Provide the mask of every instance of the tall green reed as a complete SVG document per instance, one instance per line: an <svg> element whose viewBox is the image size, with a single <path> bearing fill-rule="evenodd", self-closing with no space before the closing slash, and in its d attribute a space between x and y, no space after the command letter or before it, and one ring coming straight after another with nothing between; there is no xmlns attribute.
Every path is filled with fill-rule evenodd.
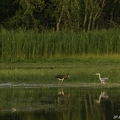
<svg viewBox="0 0 120 120"><path fill-rule="evenodd" d="M1 45L0 51L0 55L2 60L12 61L13 60L23 60L30 59L34 60L49 57L60 56L68 56L92 54L98 55L101 54L108 54L106 55L113 54L119 54L120 52L120 30L109 30L93 31L85 33L76 33L64 31L58 32L47 32L49 31L43 32L37 32L32 30L26 31L21 31L23 30L17 31L12 31L2 30L0 33L1 38L0 41L0 47Z"/></svg>

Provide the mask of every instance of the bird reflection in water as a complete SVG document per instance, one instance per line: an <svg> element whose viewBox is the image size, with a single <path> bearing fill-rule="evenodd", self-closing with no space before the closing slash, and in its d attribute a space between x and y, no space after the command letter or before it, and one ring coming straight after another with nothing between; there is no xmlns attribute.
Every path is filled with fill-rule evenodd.
<svg viewBox="0 0 120 120"><path fill-rule="evenodd" d="M69 100L70 94L65 92L64 92L63 88L62 88L58 90L57 95L57 100L58 104L64 104L68 102Z"/></svg>
<svg viewBox="0 0 120 120"><path fill-rule="evenodd" d="M64 93L63 88L59 90L57 94L59 96L64 96Z"/></svg>
<svg viewBox="0 0 120 120"><path fill-rule="evenodd" d="M108 94L104 91L101 91L101 95L100 93L99 98L100 99L96 100L96 103L101 103L101 100L104 99L108 99L109 98Z"/></svg>

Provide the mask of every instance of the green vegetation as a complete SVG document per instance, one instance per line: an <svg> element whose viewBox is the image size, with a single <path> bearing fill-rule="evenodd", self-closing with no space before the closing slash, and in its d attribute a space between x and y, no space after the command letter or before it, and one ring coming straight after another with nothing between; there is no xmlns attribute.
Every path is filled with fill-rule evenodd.
<svg viewBox="0 0 120 120"><path fill-rule="evenodd" d="M0 47L1 45L0 51L0 55L1 61L14 62L19 61L23 61L27 60L36 61L53 58L57 58L59 59L60 57L64 58L68 57L68 58L77 56L79 57L87 55L91 55L95 56L104 55L108 56L116 54L116 55L120 53L120 30L113 30L115 29L108 30L96 31L84 33L85 32L77 33L64 31L60 32L39 32L41 33L32 30L28 31L8 31L3 29L0 33L1 38L0 41Z"/></svg>
<svg viewBox="0 0 120 120"><path fill-rule="evenodd" d="M20 116L21 119L25 114L25 120L34 115L38 118L38 114L44 120L44 116L50 118L55 117L55 114L51 116L51 113L57 112L56 117L61 116L65 119L74 118L85 119L91 118L96 120L96 118L101 119L101 115L105 120L106 113L108 112L101 110L102 104L105 111L108 106L102 97L102 103L100 106L100 94L105 93L104 90L110 94L109 105L111 108L111 114L109 110L108 115L113 115L114 111L117 107L115 104L118 105L118 110L119 112L119 105L117 102L120 93L118 89L120 82L120 31L120 0L82 0L11 0L0 0L0 13L1 17L0 22L0 90L0 98L0 117L4 118L4 111L5 113L5 117L11 116L6 112L15 112L13 114L15 119L19 112L26 111L24 115ZM66 74L70 73L70 79L65 80L62 86L54 76L58 74ZM93 75L98 72L101 73L101 77L108 77L109 79L106 86L100 86L100 82L98 76ZM115 87L117 91L110 91ZM87 90L83 90L82 87L87 87ZM66 94L58 95L58 92ZM93 93L92 86L95 89ZM111 119L112 117L107 117L107 119ZM49 113L50 110L55 112ZM38 112L34 114L34 110ZM81 112L85 114L77 114Z"/></svg>
<svg viewBox="0 0 120 120"><path fill-rule="evenodd" d="M46 30L50 30L59 31L63 30L78 31L85 31L96 30L114 28L119 28L120 26L120 13L119 15L120 7L120 1L118 0L71 0L42 0L15 0L11 0L13 1L7 0L0 0L0 13L1 17L0 22L1 27L8 29L15 29L13 30L19 29L23 29Z"/></svg>
<svg viewBox="0 0 120 120"><path fill-rule="evenodd" d="M45 90L44 88L39 89L27 88L0 88L1 98L0 100L1 110L5 111L4 110L12 111L13 109L11 108L14 108L18 110L19 111L25 111L30 110L31 107L31 110L44 109L46 107L47 110L47 105L44 105L44 98L47 97L48 94L55 97L55 95L54 95L56 91L51 90L49 89Z"/></svg>
<svg viewBox="0 0 120 120"><path fill-rule="evenodd" d="M12 64L8 65L6 64L1 66L0 73L0 83L6 83L10 82L20 84L24 83L37 84L53 84L53 86L57 85L61 85L57 82L59 81L55 78L53 77L57 74L64 74L69 73L70 75L70 79L65 80L64 83L67 84L74 84L78 85L80 83L100 83L98 76L93 75L98 72L102 73L101 74L101 77L108 77L109 79L108 84L111 83L119 83L120 77L119 70L120 72L120 64L86 64L64 64L43 64L35 63L33 64L16 64Z"/></svg>
<svg viewBox="0 0 120 120"><path fill-rule="evenodd" d="M36 112L41 116L44 116L44 114L40 114L41 112L43 113L43 111L47 113L48 112L54 112L54 115L59 113L60 114L62 115L58 116L56 115L57 118L61 118L61 117L64 113L64 116L72 116L73 120L77 117L75 116L79 116L79 118L82 118L83 114L80 112L82 111L85 113L84 116L88 116L92 118L92 120L96 120L96 116L97 118L100 117L101 119L101 113L103 114L107 114L107 115L114 112L115 111L119 111L119 105L114 106L116 105L113 104L119 104L119 100L120 90L118 89L103 89L105 90L97 89L92 89L68 88L64 88L63 93L64 91L64 95L59 96L58 93L61 89L59 88L12 88L0 88L0 95L1 93L0 105L1 107L0 118L2 114L2 118L6 116L3 116L9 113L10 114L17 113L17 115L20 115L20 112L25 112L19 117L22 118L27 112L27 119L28 117L28 113L30 113L30 116L33 115L35 118L37 114L31 114L31 112L37 113ZM110 99L109 96L106 100L106 98L99 99L101 92L105 92L105 96L106 95L110 96ZM110 108L106 111L110 111L106 113L102 110L101 112L101 107L105 109L106 108L107 109L108 107L106 103L108 103L109 101ZM102 103L100 108L99 105L101 103L97 103L98 99ZM52 117L50 113L47 115L50 115ZM95 113L96 114L91 114L91 113ZM16 109L16 111L13 110ZM88 111L90 112L85 112ZM68 113L70 114L65 114Z"/></svg>
<svg viewBox="0 0 120 120"><path fill-rule="evenodd" d="M54 75L59 74L63 74L70 73L71 78L64 83L99 83L98 77L93 75L97 72L100 72L103 77L110 77L109 83L119 83L120 75L119 76L120 66L120 55L119 57L120 51L120 29L116 30L112 29L107 31L106 30L89 32L85 33L84 32L78 33L62 31L60 32L37 32L32 30L26 31L8 31L3 28L0 34L1 37L0 42L0 59L1 63L0 72L0 83L8 82L19 83L40 83L40 84L44 83L49 84L58 84L58 81L54 77Z"/></svg>

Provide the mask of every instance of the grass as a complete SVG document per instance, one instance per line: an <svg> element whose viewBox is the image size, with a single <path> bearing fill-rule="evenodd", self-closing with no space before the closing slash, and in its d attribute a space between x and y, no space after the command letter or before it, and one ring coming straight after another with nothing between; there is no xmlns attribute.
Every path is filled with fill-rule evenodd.
<svg viewBox="0 0 120 120"><path fill-rule="evenodd" d="M3 64L1 65L0 74L0 83L8 82L19 83L23 83L42 84L58 84L58 80L53 77L57 74L65 74L69 73L70 75L70 79L66 80L65 83L77 83L75 84L84 83L99 83L99 81L98 76L93 75L98 72L100 72L102 77L109 77L109 79L108 83L119 83L120 75L119 73L120 69L120 64L81 64L74 64L70 63L64 64L42 64L36 63L22 64L15 63L11 64Z"/></svg>
<svg viewBox="0 0 120 120"><path fill-rule="evenodd" d="M41 33L32 30L26 31L21 31L23 30L17 31L9 31L2 29L0 32L1 39L0 40L0 59L3 63L5 61L10 62L23 61L27 60L38 61L42 59L51 58L56 58L73 56L95 55L93 56L100 55L108 55L106 56L117 54L119 55L120 51L120 30L113 30L115 29L97 31L93 31L85 33L75 33L66 31L56 32L48 32L50 31L43 32L39 32Z"/></svg>
<svg viewBox="0 0 120 120"><path fill-rule="evenodd" d="M40 32L40 33L32 30L26 31L9 31L2 29L0 32L1 39L0 40L0 59L1 63L0 68L0 83L8 82L23 83L46 83L50 84L53 83L57 83L57 80L55 80L54 75L59 74L63 74L70 73L71 79L66 81L66 83L95 83L99 83L98 77L94 76L95 72L100 72L103 77L110 77L109 83L119 83L120 75L119 76L120 66L120 55L119 57L120 51L120 30L113 30L115 29L97 31L93 31L85 33L76 33L64 31L58 32L49 32L51 31Z"/></svg>

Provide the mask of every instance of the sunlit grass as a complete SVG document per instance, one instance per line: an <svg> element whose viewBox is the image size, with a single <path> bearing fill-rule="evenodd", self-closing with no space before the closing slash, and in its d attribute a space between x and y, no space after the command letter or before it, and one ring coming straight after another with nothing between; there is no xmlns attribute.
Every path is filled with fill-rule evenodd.
<svg viewBox="0 0 120 120"><path fill-rule="evenodd" d="M118 64L65 64L49 64L43 65L41 66L37 64L37 67L34 63L35 66L34 67L30 67L30 65L25 67L24 65L22 69L22 67L20 68L22 65L21 63L20 66L18 67L13 66L9 68L10 67L4 67L1 69L0 70L0 83L12 82L15 83L32 83L37 84L35 83L44 84L57 84L58 82L58 81L54 76L58 74L65 74L69 73L70 75L70 79L68 79L64 82L67 83L77 83L75 84L82 83L98 83L100 82L98 76L93 75L98 72L101 73L101 77L108 77L109 79L108 83L119 83L120 77L119 70L120 72L120 65Z"/></svg>

